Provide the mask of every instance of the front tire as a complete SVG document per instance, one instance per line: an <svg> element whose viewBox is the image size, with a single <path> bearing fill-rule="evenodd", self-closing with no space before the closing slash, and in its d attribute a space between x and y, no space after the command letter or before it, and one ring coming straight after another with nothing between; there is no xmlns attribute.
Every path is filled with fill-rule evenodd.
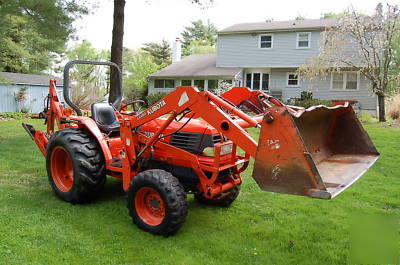
<svg viewBox="0 0 400 265"><path fill-rule="evenodd" d="M46 165L48 174L48 178L54 192L58 197L65 201L72 203L83 203L91 201L98 197L103 189L106 180L104 156L98 143L94 138L77 129L68 129L56 131L48 143L46 155Z"/></svg>
<svg viewBox="0 0 400 265"><path fill-rule="evenodd" d="M151 233L166 236L173 235L183 224L187 215L187 207L186 194L183 187L175 177L166 171L157 169L143 171L133 179L127 192L128 201L127 206L134 223L140 228Z"/></svg>

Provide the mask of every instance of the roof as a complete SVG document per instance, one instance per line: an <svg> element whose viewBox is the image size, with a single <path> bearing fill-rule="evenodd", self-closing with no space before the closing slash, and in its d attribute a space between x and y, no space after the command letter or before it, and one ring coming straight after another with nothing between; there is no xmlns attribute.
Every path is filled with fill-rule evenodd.
<svg viewBox="0 0 400 265"><path fill-rule="evenodd" d="M62 79L51 76L42 75L28 74L15 73L7 72L0 72L0 79L5 79L11 83L14 84L20 84L41 85L49 85L49 80L54 78L57 82L57 86L61 86L64 84L63 83Z"/></svg>
<svg viewBox="0 0 400 265"><path fill-rule="evenodd" d="M295 31L311 29L323 29L323 28L335 26L339 19L308 19L300 20L278 21L250 23L236 24L226 28L218 32L219 34L230 33L248 32L271 31Z"/></svg>
<svg viewBox="0 0 400 265"><path fill-rule="evenodd" d="M205 77L233 77L241 71L241 68L223 67L216 67L216 54L195 54L183 58L182 60L174 63L149 76L150 78L167 77L194 77L198 76Z"/></svg>

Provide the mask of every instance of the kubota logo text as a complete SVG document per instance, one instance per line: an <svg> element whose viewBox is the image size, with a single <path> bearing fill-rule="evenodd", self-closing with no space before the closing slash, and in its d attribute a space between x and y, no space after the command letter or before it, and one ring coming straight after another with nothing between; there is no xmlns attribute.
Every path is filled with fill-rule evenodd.
<svg viewBox="0 0 400 265"><path fill-rule="evenodd" d="M154 105L148 110L147 109L147 114L150 115L161 108L162 107L166 105L165 101L163 100L161 100L161 101Z"/></svg>
<svg viewBox="0 0 400 265"><path fill-rule="evenodd" d="M144 111L142 112L137 116L137 120L141 119L142 118L147 115L149 115L155 112L161 108L162 107L166 105L165 101L163 100L161 100L161 101L154 105L150 107L151 108L146 111L148 112Z"/></svg>

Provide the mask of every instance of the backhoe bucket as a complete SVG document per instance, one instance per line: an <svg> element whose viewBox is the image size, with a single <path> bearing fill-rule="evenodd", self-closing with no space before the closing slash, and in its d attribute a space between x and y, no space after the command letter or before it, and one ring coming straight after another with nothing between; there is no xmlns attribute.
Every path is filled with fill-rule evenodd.
<svg viewBox="0 0 400 265"><path fill-rule="evenodd" d="M340 193L352 184L359 178L372 166L380 155L368 135L357 118L351 106L346 105L332 107L318 106L294 111L285 107L278 107L273 109L265 116L262 124L253 172L253 177L262 190L276 192L314 197L325 199L331 199Z"/></svg>

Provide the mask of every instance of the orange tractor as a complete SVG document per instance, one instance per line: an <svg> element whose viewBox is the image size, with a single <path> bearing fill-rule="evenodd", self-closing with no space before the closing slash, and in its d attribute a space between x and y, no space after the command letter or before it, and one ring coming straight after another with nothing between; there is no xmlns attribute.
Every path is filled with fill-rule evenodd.
<svg viewBox="0 0 400 265"><path fill-rule="evenodd" d="M357 180L377 159L379 154L358 120L352 108L347 104L330 108L322 106L306 109L286 105L261 91L256 91L243 87L235 87L220 96L207 91L200 91L195 87L179 87L152 106L142 111L128 111L128 106L142 104L139 100L120 105L123 97L120 80L115 102L102 102L91 104L91 117L83 117L81 109L70 100L69 69L75 64L111 65L120 74L119 66L110 62L71 61L64 68L64 98L69 107L63 107L56 92L55 80L50 81L46 118L47 132L36 130L30 125L22 124L45 157L49 181L53 190L58 197L73 204L90 202L100 195L108 175L122 180L122 185L127 194L127 206L134 223L142 229L157 234L168 236L176 232L183 224L187 215L186 193L191 193L201 203L219 206L228 206L238 197L242 180L241 173L248 167L250 158L255 158L253 177L262 190L327 199L333 198ZM246 128L261 129L258 142L251 137ZM254 113L250 116L244 112L245 108ZM243 155L239 154L238 148L243 149Z"/></svg>

